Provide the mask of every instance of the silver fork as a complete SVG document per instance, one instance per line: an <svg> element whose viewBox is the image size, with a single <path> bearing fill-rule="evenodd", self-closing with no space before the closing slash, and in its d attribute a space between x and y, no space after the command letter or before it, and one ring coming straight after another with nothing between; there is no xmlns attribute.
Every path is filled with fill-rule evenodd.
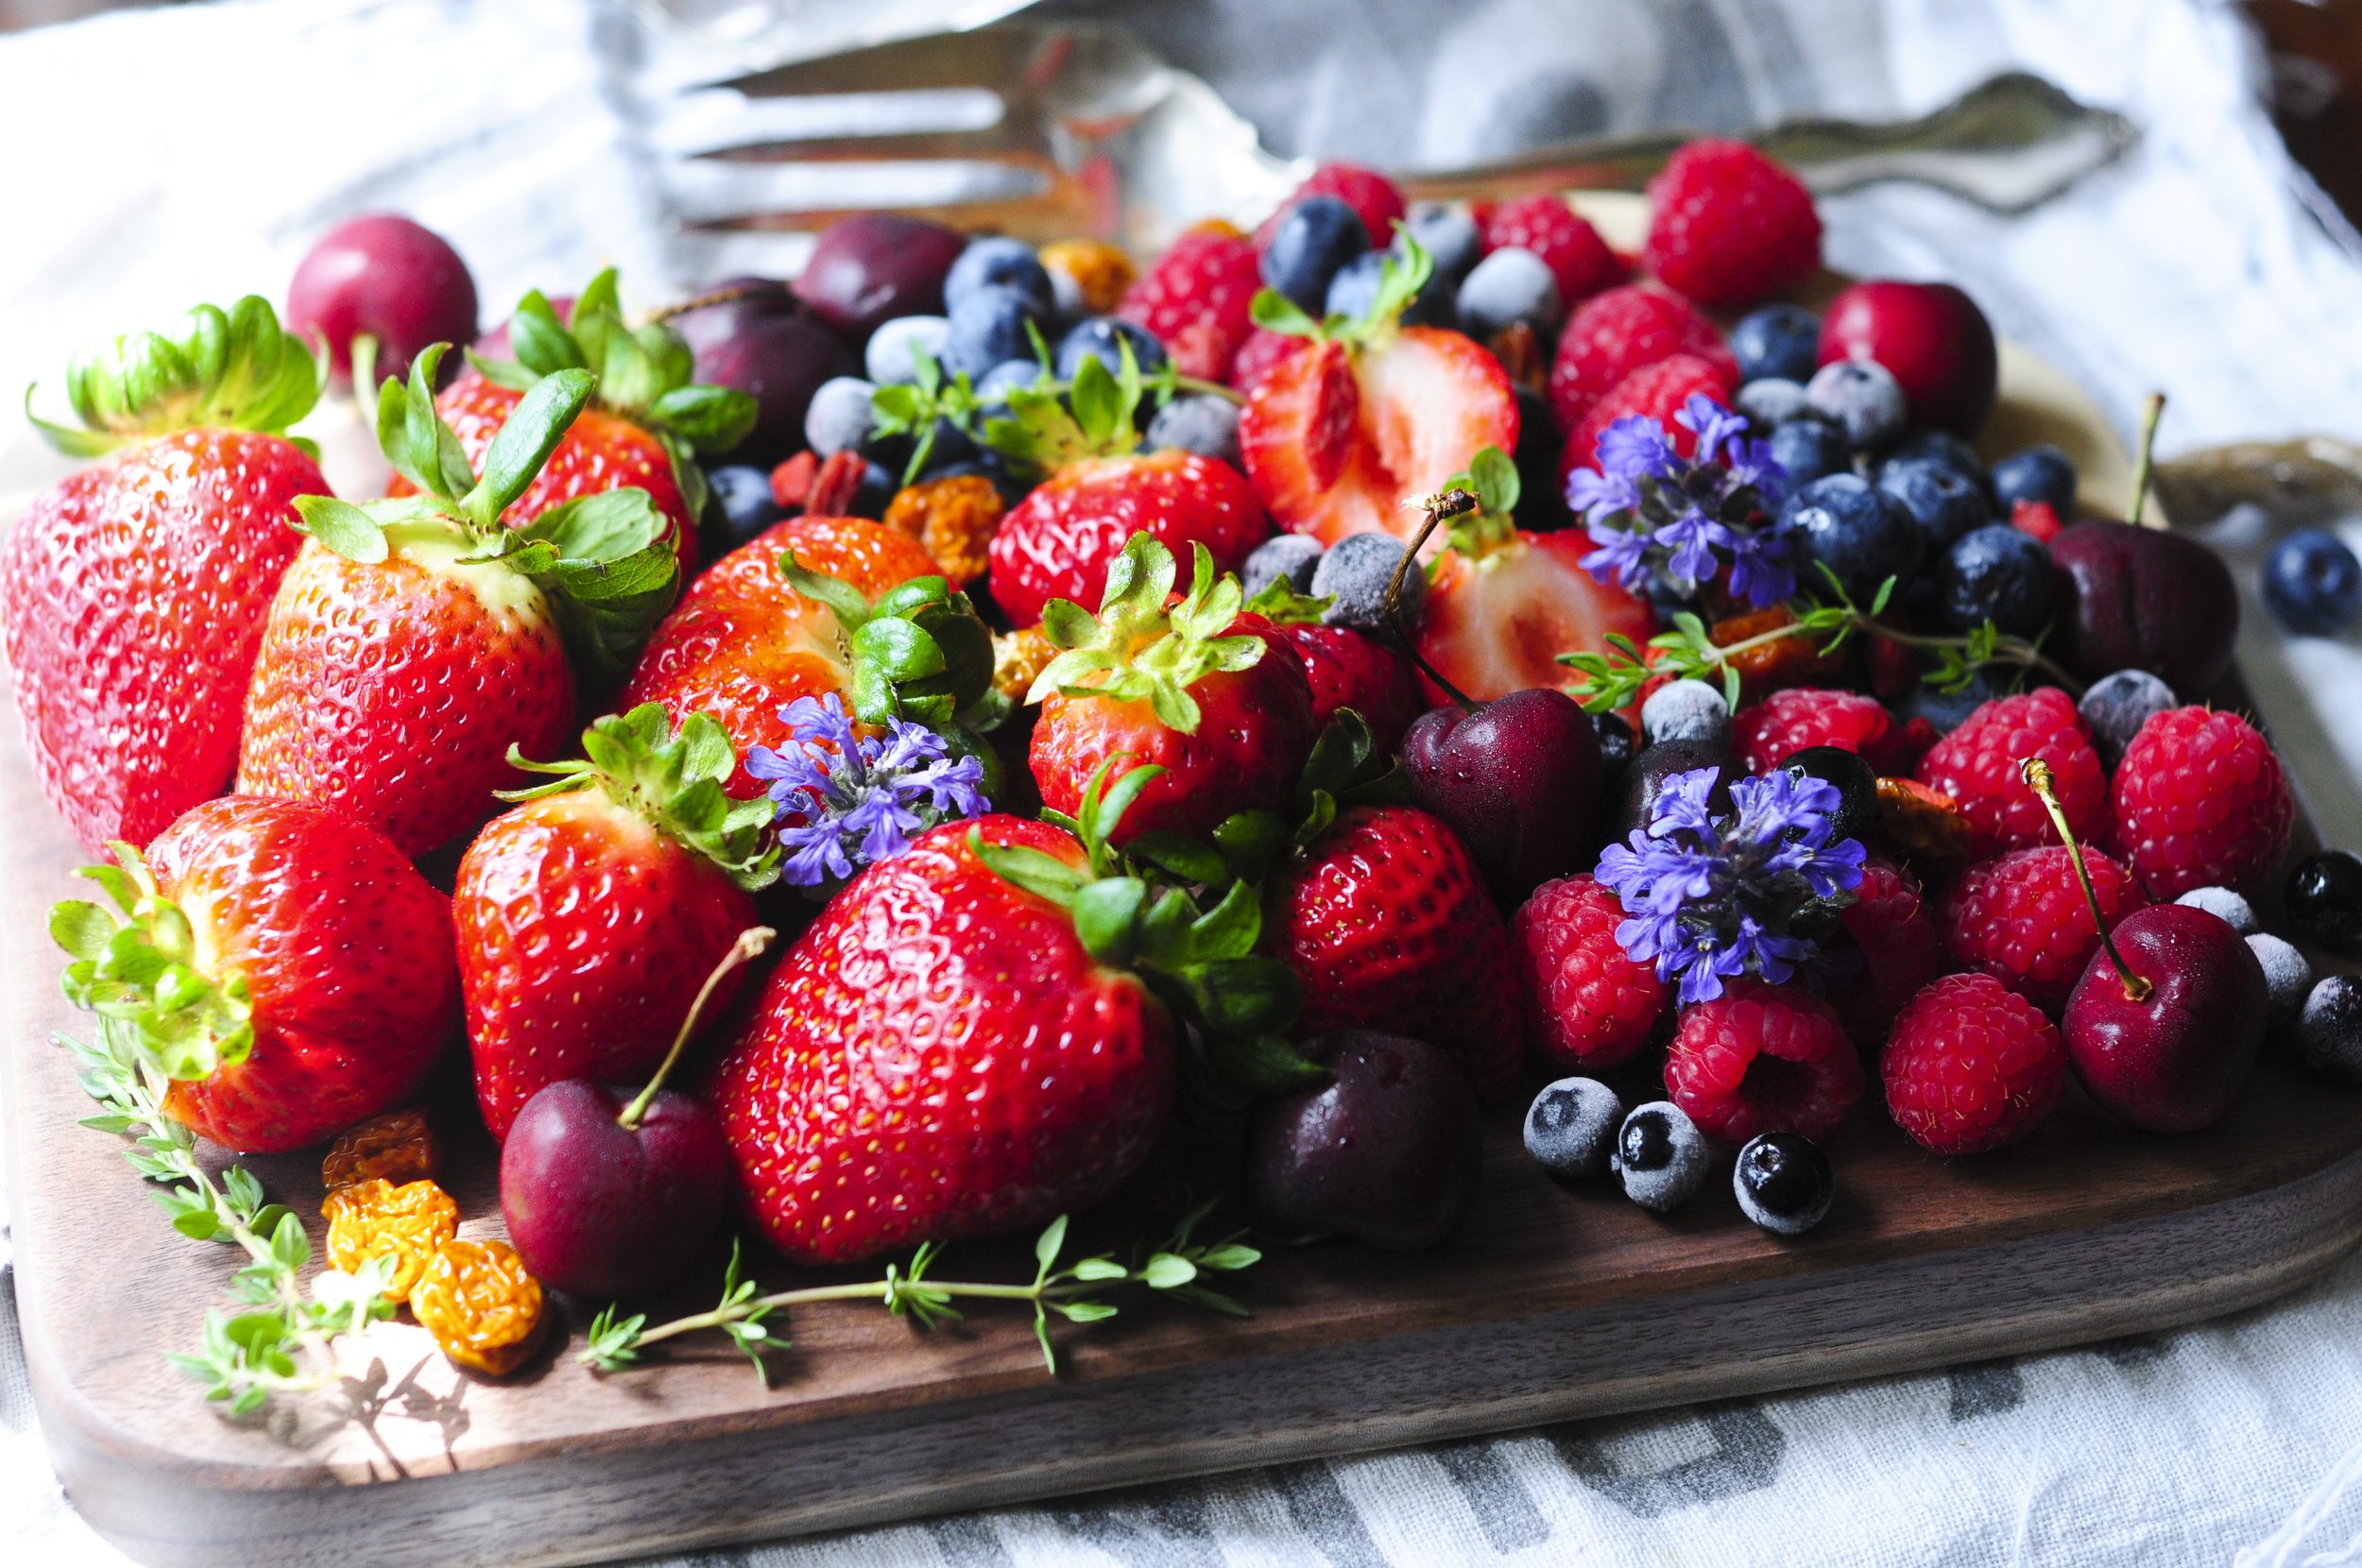
<svg viewBox="0 0 2362 1568"><path fill-rule="evenodd" d="M1191 222L1217 216L1250 227L1276 205L1310 169L1263 150L1253 128L1199 78L1168 66L1126 31L1110 26L1012 22L797 61L682 93L660 109L653 138L663 162L668 217L716 270L795 270L811 233L849 211L891 208L1038 242L1081 236L1109 239L1138 254L1154 253ZM2036 206L2133 145L2138 131L2118 114L2082 105L2042 78L2015 73L1995 77L1920 120L1876 125L1831 120L1789 121L1753 138L1825 196L1888 179L1920 181L2005 214ZM1664 131L1568 143L1475 168L1406 172L1400 181L1412 198L1499 197L1547 189L1638 189L1685 136Z"/></svg>

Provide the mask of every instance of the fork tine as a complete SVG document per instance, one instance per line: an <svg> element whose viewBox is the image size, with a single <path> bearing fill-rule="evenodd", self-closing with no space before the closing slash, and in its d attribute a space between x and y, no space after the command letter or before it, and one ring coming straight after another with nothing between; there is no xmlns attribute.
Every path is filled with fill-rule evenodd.
<svg viewBox="0 0 2362 1568"><path fill-rule="evenodd" d="M689 226L738 223L750 214L781 214L799 228L802 214L823 211L933 207L1030 196L1059 184L1061 176L1046 160L1013 158L1001 161L782 162L693 160L677 162L666 171L666 208L673 219Z"/></svg>
<svg viewBox="0 0 2362 1568"><path fill-rule="evenodd" d="M998 162L1013 155L1039 156L1037 142L1001 127L988 129L760 141L704 150L693 155L708 160L744 163L936 161L980 160Z"/></svg>
<svg viewBox="0 0 2362 1568"><path fill-rule="evenodd" d="M833 56L797 61L717 84L756 98L793 95L822 96L856 93L955 88L990 88L1030 77L1037 56L1064 37L1064 29L1015 24L896 42Z"/></svg>
<svg viewBox="0 0 2362 1568"><path fill-rule="evenodd" d="M657 149L678 156L693 156L727 147L853 136L898 136L910 133L985 130L1002 124L1008 116L999 95L984 90L948 90L920 93L856 94L833 98L796 97L750 99L725 88L684 94L663 104L648 137Z"/></svg>

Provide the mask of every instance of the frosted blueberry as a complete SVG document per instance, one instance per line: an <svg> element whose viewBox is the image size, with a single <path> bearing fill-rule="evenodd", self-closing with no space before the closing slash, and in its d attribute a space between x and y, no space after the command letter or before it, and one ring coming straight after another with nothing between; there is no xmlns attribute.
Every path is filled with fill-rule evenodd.
<svg viewBox="0 0 2362 1568"><path fill-rule="evenodd" d="M1675 740L1703 741L1728 750L1733 735L1733 718L1725 697L1720 689L1695 678L1672 681L1651 695L1641 707L1642 731L1651 744Z"/></svg>
<svg viewBox="0 0 2362 1568"><path fill-rule="evenodd" d="M2352 1084L2362 1084L2362 979L2348 975L2333 975L2318 981L2303 1003L2295 1039L2300 1053L2310 1067Z"/></svg>
<svg viewBox="0 0 2362 1568"><path fill-rule="evenodd" d="M1248 555L1241 571L1241 586L1247 598L1253 598L1276 580L1286 579L1292 590L1299 594L1309 594L1324 548L1309 536L1285 532L1264 542Z"/></svg>
<svg viewBox="0 0 2362 1568"><path fill-rule="evenodd" d="M1455 301L1461 329L1482 343L1514 323L1522 322L1543 335L1555 331L1565 315L1554 276L1546 263L1530 251L1518 247L1503 247L1482 259L1461 283Z"/></svg>
<svg viewBox="0 0 2362 1568"><path fill-rule="evenodd" d="M872 397L876 389L872 382L851 377L836 377L823 383L814 393L806 414L804 431L808 444L817 455L824 458L842 451L856 449L869 438L873 426Z"/></svg>
<svg viewBox="0 0 2362 1568"><path fill-rule="evenodd" d="M1770 429L1809 413L1806 389L1803 383L1778 377L1769 377L1746 383L1736 396L1737 407L1760 428Z"/></svg>
<svg viewBox="0 0 2362 1568"><path fill-rule="evenodd" d="M1403 542L1386 534L1365 533L1347 536L1325 552L1312 576L1311 596L1336 598L1323 621L1369 632L1384 629L1390 624L1383 606L1387 589L1406 551ZM1416 628L1423 606L1426 576L1414 567L1403 572L1399 599L1404 627Z"/></svg>
<svg viewBox="0 0 2362 1568"><path fill-rule="evenodd" d="M1809 407L1842 426L1852 445L1858 451L1879 447L1898 436L1907 426L1908 411L1904 393L1892 374L1873 360L1845 360L1821 366L1806 387Z"/></svg>
<svg viewBox="0 0 2362 1568"><path fill-rule="evenodd" d="M1810 1141L1793 1133L1775 1131L1759 1134L1740 1149L1732 1182L1740 1209L1752 1222L1777 1235L1794 1236L1810 1230L1825 1217L1835 1196L1834 1173L1824 1154Z"/></svg>
<svg viewBox="0 0 2362 1568"><path fill-rule="evenodd" d="M1704 1138L1683 1110L1669 1101L1654 1101L1636 1107L1624 1117L1617 1136L1610 1167L1618 1179L1628 1199L1653 1212L1668 1213L1685 1203L1702 1188L1708 1172L1709 1155Z"/></svg>
<svg viewBox="0 0 2362 1568"><path fill-rule="evenodd" d="M880 326L868 342L864 356L865 374L872 383L881 385L914 383L917 378L916 356L920 349L940 365L951 326L945 316L916 315L893 319Z"/></svg>
<svg viewBox="0 0 2362 1568"><path fill-rule="evenodd" d="M1524 1122L1524 1142L1530 1154L1554 1175L1570 1179L1600 1177L1608 1171L1615 1141L1626 1111L1616 1092L1595 1080L1571 1076L1550 1083L1533 1099Z"/></svg>
<svg viewBox="0 0 2362 1568"><path fill-rule="evenodd" d="M2290 943L2270 933L2257 932L2246 935L2246 941L2261 964L2268 983L2271 1026L2277 1030L2298 1021L2315 980L2310 962ZM2177 902L2191 902L2189 895Z"/></svg>
<svg viewBox="0 0 2362 1568"><path fill-rule="evenodd" d="M2125 669L2107 675L2091 686L2078 704L2079 712L2091 731L2095 747L2104 763L2113 768L2148 719L2179 704L2170 688L2155 674L2144 670Z"/></svg>
<svg viewBox="0 0 2362 1568"><path fill-rule="evenodd" d="M1176 398L1153 418L1146 432L1146 444L1151 450L1178 449L1242 468L1239 431L1240 408L1228 400L1209 393Z"/></svg>
<svg viewBox="0 0 2362 1568"><path fill-rule="evenodd" d="M2221 918L2243 936L2251 937L2263 929L2246 897L2228 888L2215 886L2194 889L2178 896L2176 903L2203 910Z"/></svg>

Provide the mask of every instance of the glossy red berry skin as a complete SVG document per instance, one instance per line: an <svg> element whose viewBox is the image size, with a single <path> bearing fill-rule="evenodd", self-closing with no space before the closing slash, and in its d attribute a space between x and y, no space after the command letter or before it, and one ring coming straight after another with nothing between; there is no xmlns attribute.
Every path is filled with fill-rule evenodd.
<svg viewBox="0 0 2362 1568"><path fill-rule="evenodd" d="M1721 997L1682 1008L1664 1070L1669 1096L1705 1133L1739 1145L1766 1131L1789 1131L1817 1141L1835 1131L1864 1091L1864 1076L1858 1055L1829 1003L1800 988L1742 977L1727 981Z"/></svg>
<svg viewBox="0 0 2362 1568"><path fill-rule="evenodd" d="M2207 911L2178 904L2157 904L2128 916L2112 934L2131 972L2149 983L2146 997L2130 998L2114 967L2103 962L2091 964L2069 999L2062 1016L2062 1031L2077 1076L2100 1107L2132 1126L2154 1132L2187 1132L2212 1124L2227 1111L2260 1052L2269 1010L2269 990L2255 953L2229 924Z"/></svg>
<svg viewBox="0 0 2362 1568"><path fill-rule="evenodd" d="M1983 972L2052 1014L2061 1009L2101 946L2099 931L2065 846L2056 844L2015 851L1966 868L1944 892L1938 919L1947 956L1958 967ZM2082 859L2111 929L2148 902L2128 869L2106 855L2085 846Z"/></svg>
<svg viewBox="0 0 2362 1568"><path fill-rule="evenodd" d="M1887 709L1873 698L1854 692L1812 688L1789 688L1771 692L1762 701L1741 709L1733 717L1734 751L1755 775L1765 775L1798 751L1823 744L1874 758L1892 724Z"/></svg>
<svg viewBox="0 0 2362 1568"><path fill-rule="evenodd" d="M1633 962L1615 934L1626 914L1615 894L1587 874L1545 882L1520 907L1512 925L1512 944L1533 1046L1555 1066L1588 1073L1619 1065L1649 1044L1666 1014L1670 993L1649 963Z"/></svg>
<svg viewBox="0 0 2362 1568"><path fill-rule="evenodd" d="M1897 1018L1879 1064L1890 1110L1898 1125L1916 1141L1938 1153L1960 1154L1985 1151L2023 1136L2051 1112L2063 1089L2069 1059L2058 1031L2034 1005L1986 974L1946 976L1925 987Z"/></svg>
<svg viewBox="0 0 2362 1568"><path fill-rule="evenodd" d="M1985 703L1921 758L1912 776L1952 798L1971 826L1971 855L1980 859L2057 840L2046 811L2020 773L2021 760L2038 757L2051 768L2053 789L2078 842L2103 842L2108 814L2108 778L2073 700L2057 688L2044 688Z"/></svg>
<svg viewBox="0 0 2362 1568"><path fill-rule="evenodd" d="M1942 943L1920 885L1910 871L1878 854L1868 856L1854 901L1839 913L1840 924L1862 960L1860 969L1829 989L1828 997L1849 1036L1862 1046L1885 1040L1897 1014L1915 994L1946 967Z"/></svg>
<svg viewBox="0 0 2362 1568"><path fill-rule="evenodd" d="M1712 322L1688 302L1660 289L1637 284L1608 289L1575 308L1561 337L1549 380L1548 393L1560 429L1573 431L1595 403L1634 371L1679 353L1703 357L1735 384L1738 368Z"/></svg>
<svg viewBox="0 0 2362 1568"><path fill-rule="evenodd" d="M1196 544L1206 544L1220 572L1236 573L1253 550L1271 536L1272 526L1257 495L1238 470L1224 461L1172 449L1154 453L1084 459L1055 472L1002 518L988 545L991 595L1017 627L1036 625L1050 599L1064 598L1094 612L1101 606L1109 565L1135 533L1147 531L1187 564Z"/></svg>
<svg viewBox="0 0 2362 1568"><path fill-rule="evenodd" d="M460 255L438 235L399 213L374 213L349 219L321 237L299 264L288 289L287 329L309 341L317 334L327 342L336 382L349 384L352 373L351 344L356 334L368 333L378 341L376 374L382 378L406 378L411 359L433 343L469 344L478 335L478 296L472 278Z"/></svg>
<svg viewBox="0 0 2362 1568"><path fill-rule="evenodd" d="M1823 366L1842 359L1871 359L1891 372L1906 395L1911 425L1947 430L1972 438L1994 406L1998 382L1997 344L1987 318L1966 293L1948 283L1874 281L1855 284L1841 292L1824 312L1818 357Z"/></svg>
<svg viewBox="0 0 2362 1568"><path fill-rule="evenodd" d="M1670 434L1676 450L1685 456L1694 455L1695 435L1675 420L1692 396L1702 396L1727 406L1735 389L1735 380L1716 358L1683 352L1636 369L1590 404L1568 436L1561 460L1562 480L1575 469L1598 467L1598 439L1616 419L1635 415L1653 419Z"/></svg>
<svg viewBox="0 0 2362 1568"><path fill-rule="evenodd" d="M1409 725L1428 709L1413 665L1401 651L1354 628L1299 622L1279 628L1299 656L1313 694L1315 728L1325 728L1340 707L1352 707L1366 722L1378 753L1388 756L1398 752Z"/></svg>
<svg viewBox="0 0 2362 1568"><path fill-rule="evenodd" d="M1230 381L1242 346L1257 332L1250 312L1251 300L1262 285L1255 247L1233 230L1210 226L1185 232L1150 269L1127 289L1115 314L1149 331L1164 344L1181 373L1211 381Z"/></svg>
<svg viewBox="0 0 2362 1568"><path fill-rule="evenodd" d="M884 321L908 315L939 314L943 307L942 285L948 271L967 244L965 235L941 225L891 213L865 213L842 219L822 231L803 270L794 284L795 294L824 322L858 344Z"/></svg>
<svg viewBox="0 0 2362 1568"><path fill-rule="evenodd" d="M1624 281L1626 267L1592 225L1555 195L1542 194L1505 201L1493 211L1483 225L1482 235L1486 251L1511 247L1526 249L1540 258L1550 269L1565 308L1571 311L1585 299Z"/></svg>
<svg viewBox="0 0 2362 1568"><path fill-rule="evenodd" d="M1664 284L1703 304L1730 309L1753 304L1805 281L1820 263L1822 225L1809 192L1792 172L1746 143L1702 137L1680 148L1647 187L1652 215L1641 261Z"/></svg>
<svg viewBox="0 0 2362 1568"><path fill-rule="evenodd" d="M2199 887L2221 885L2252 892L2277 872L2289 845L2295 808L2285 774L2272 748L2248 721L2234 713L2187 706L2150 716L2128 747L2111 785L2114 842L2153 900L2168 901Z"/></svg>

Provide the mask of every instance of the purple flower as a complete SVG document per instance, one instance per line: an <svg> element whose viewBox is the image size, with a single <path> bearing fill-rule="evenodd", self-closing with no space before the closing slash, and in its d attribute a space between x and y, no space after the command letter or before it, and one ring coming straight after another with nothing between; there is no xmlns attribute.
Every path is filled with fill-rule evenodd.
<svg viewBox="0 0 2362 1568"><path fill-rule="evenodd" d="M941 822L977 815L990 809L979 789L983 764L973 756L951 757L946 739L924 726L891 718L887 737L860 737L836 693L822 698L801 697L780 711L780 719L791 730L791 744L779 750L757 744L745 761L749 775L766 780L780 820L798 815L803 821L779 827L779 843L788 853L781 875L790 884L814 887L849 878L859 867L905 853L913 835Z"/></svg>
<svg viewBox="0 0 2362 1568"><path fill-rule="evenodd" d="M1663 479L1676 478L1686 469L1664 429L1657 421L1641 415L1628 415L1612 421L1598 438L1597 452L1601 472L1634 482L1645 477Z"/></svg>
<svg viewBox="0 0 2362 1568"><path fill-rule="evenodd" d="M1596 580L1604 584L1612 573L1622 587L1631 590L1645 571L1645 557L1651 537L1646 534L1615 528L1595 520L1586 526L1587 537L1600 548L1584 555L1578 564Z"/></svg>
<svg viewBox="0 0 2362 1568"><path fill-rule="evenodd" d="M1567 476L1566 498L1570 508L1594 524L1617 512L1635 508L1641 503L1641 493L1634 480L1621 476L1609 476L1589 469L1577 469Z"/></svg>
<svg viewBox="0 0 2362 1568"><path fill-rule="evenodd" d="M1745 418L1722 406L1702 393L1692 393L1675 418L1676 422L1697 435L1693 463L1701 467L1715 463L1724 440L1742 433L1748 424Z"/></svg>
<svg viewBox="0 0 2362 1568"><path fill-rule="evenodd" d="M1768 503L1775 505L1785 492L1787 471L1773 455L1770 440L1732 439L1723 451L1721 459L1725 473L1722 494L1724 499L1742 486L1754 486Z"/></svg>
<svg viewBox="0 0 2362 1568"><path fill-rule="evenodd" d="M1746 599L1751 607L1760 609L1791 597L1795 591L1794 573L1784 564L1792 547L1786 526L1776 525L1755 533L1733 532L1730 544L1733 567L1729 587L1733 595Z"/></svg>
<svg viewBox="0 0 2362 1568"><path fill-rule="evenodd" d="M1674 577L1699 583L1712 576L1718 564L1713 550L1716 545L1730 546L1736 537L1728 528L1694 505L1670 523L1656 530L1650 537L1672 552L1667 568Z"/></svg>

